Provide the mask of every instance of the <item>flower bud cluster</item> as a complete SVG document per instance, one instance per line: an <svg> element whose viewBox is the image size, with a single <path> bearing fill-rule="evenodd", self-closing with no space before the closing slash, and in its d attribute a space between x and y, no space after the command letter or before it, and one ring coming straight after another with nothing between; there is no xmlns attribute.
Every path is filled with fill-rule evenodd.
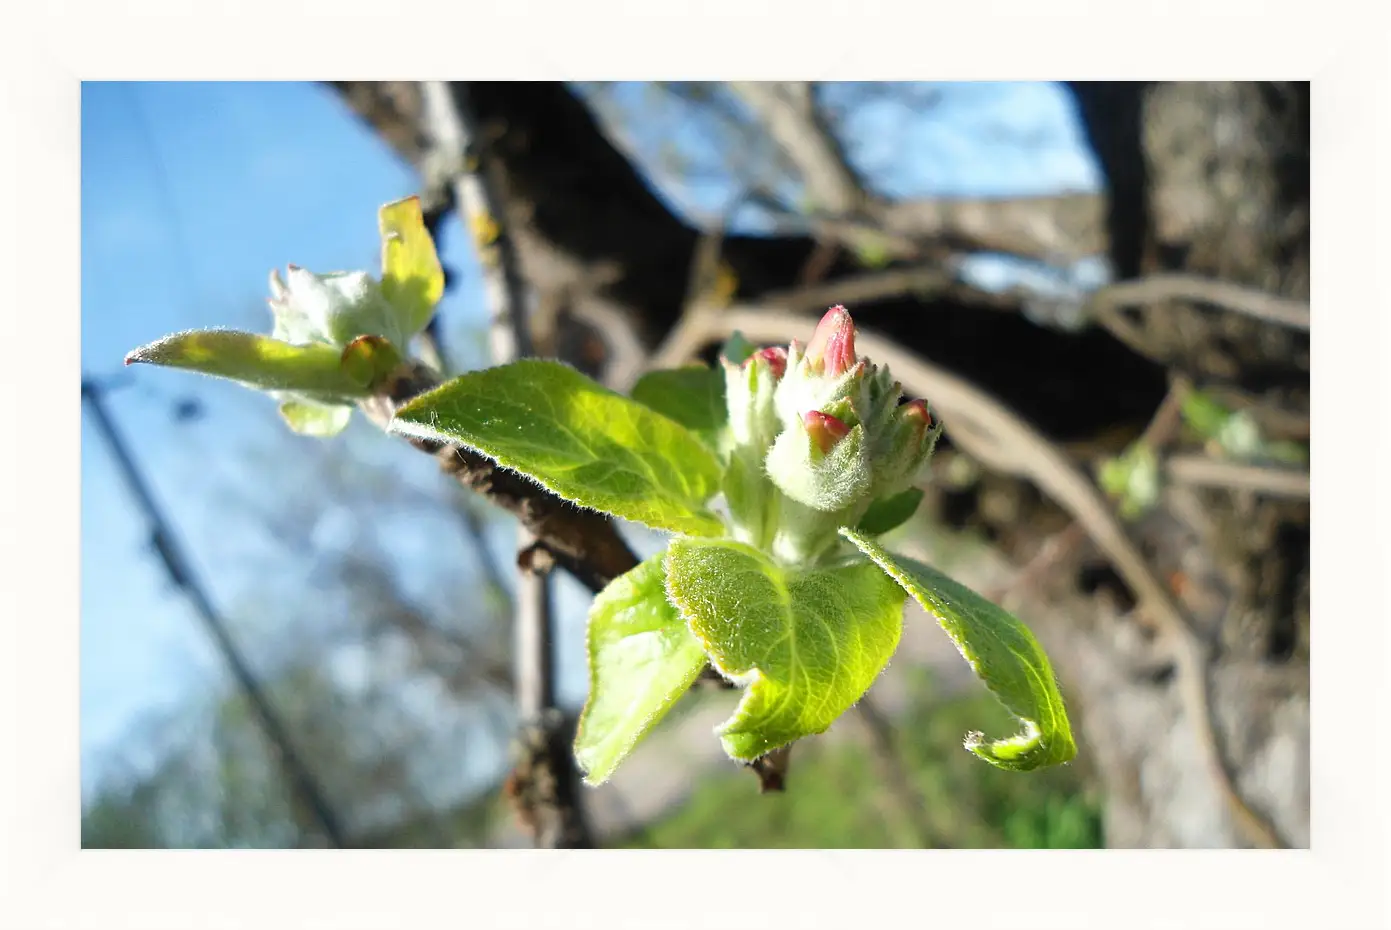
<svg viewBox="0 0 1391 930"><path fill-rule="evenodd" d="M740 362L724 359L730 427L731 464L725 492L737 536L789 562L812 562L833 544L840 526L854 525L874 500L895 494L910 486L934 448L941 429L924 400L902 401L902 388L887 369L855 354L855 325L846 309L836 305L825 314L805 349L795 341L786 349L770 348L754 351Z"/></svg>

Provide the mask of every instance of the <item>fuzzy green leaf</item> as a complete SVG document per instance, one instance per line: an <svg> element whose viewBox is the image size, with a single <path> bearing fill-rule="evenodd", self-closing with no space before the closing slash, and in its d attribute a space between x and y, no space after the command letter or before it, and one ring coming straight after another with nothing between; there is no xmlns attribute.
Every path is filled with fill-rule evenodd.
<svg viewBox="0 0 1391 930"><path fill-rule="evenodd" d="M379 210L379 225L382 242L382 293L401 315L401 328L408 336L420 332L429 321L444 290L444 276L434 243L425 224L419 197L410 197L384 206Z"/></svg>
<svg viewBox="0 0 1391 930"><path fill-rule="evenodd" d="M896 650L902 629L903 593L877 566L865 561L839 567L789 573L753 547L730 541L677 539L669 547L666 561L667 590L718 671L747 688L733 715L717 731L729 756L747 762L803 737L824 731L865 693Z"/></svg>
<svg viewBox="0 0 1391 930"><path fill-rule="evenodd" d="M610 583L593 601L588 620L589 696L579 722L575 746L575 756L588 784L601 785L689 687L706 663L705 651L665 595L664 555L655 556Z"/></svg>
<svg viewBox="0 0 1391 930"><path fill-rule="evenodd" d="M900 526L912 517L917 510L924 496L924 492L919 488L910 488L897 494L875 500L858 523L856 529L868 536L876 536L884 534Z"/></svg>
<svg viewBox="0 0 1391 930"><path fill-rule="evenodd" d="M341 350L325 344L294 345L262 335L226 330L197 330L174 334L135 350L126 356L126 364L145 363L190 370L239 382L263 391L293 392L324 402L342 401L349 402L368 393L368 388L343 367Z"/></svg>
<svg viewBox="0 0 1391 930"><path fill-rule="evenodd" d="M713 448L718 448L720 434L726 425L725 377L723 372L703 366L691 366L678 369L652 371L643 376L632 389L632 398L692 430Z"/></svg>
<svg viewBox="0 0 1391 930"><path fill-rule="evenodd" d="M575 503L655 528L694 535L719 535L724 525L705 505L718 491L722 470L713 453L685 427L635 401L610 391L559 361L526 359L466 374L414 399L398 411L391 430L405 435L462 443L533 479L557 495Z"/></svg>
<svg viewBox="0 0 1391 930"><path fill-rule="evenodd" d="M1023 722L1023 731L1014 737L989 741L980 732L967 735L965 747L987 762L1006 770L1025 771L1070 761L1077 753L1062 697L1049 660L1034 636L1022 622L963 585L924 564L890 553L857 531L846 528L840 532L898 582L926 611L935 616L977 675L1010 713Z"/></svg>

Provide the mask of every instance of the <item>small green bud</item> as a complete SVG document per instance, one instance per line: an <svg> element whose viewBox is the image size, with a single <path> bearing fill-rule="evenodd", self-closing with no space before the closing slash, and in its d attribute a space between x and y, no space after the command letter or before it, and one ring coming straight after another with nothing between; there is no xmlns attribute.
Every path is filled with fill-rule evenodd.
<svg viewBox="0 0 1391 930"><path fill-rule="evenodd" d="M342 348L360 335L379 336L402 346L406 340L399 330L398 314L382 294L380 284L366 272L336 272L320 275L290 264L285 280L275 270L270 277L271 297L269 301L275 320L274 337L299 344L322 342Z"/></svg>

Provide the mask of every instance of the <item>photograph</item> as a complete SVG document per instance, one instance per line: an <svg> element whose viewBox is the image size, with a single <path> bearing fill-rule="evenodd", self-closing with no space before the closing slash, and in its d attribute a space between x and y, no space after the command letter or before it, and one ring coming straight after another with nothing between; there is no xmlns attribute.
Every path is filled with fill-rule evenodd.
<svg viewBox="0 0 1391 930"><path fill-rule="evenodd" d="M199 81L82 81L80 93L80 795L82 850L959 850L1310 850L1310 83L1306 81Z"/></svg>

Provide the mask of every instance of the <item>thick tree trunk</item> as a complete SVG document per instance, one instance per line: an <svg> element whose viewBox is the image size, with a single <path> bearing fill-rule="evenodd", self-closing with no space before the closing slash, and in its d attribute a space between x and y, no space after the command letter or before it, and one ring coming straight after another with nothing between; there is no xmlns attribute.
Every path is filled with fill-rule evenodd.
<svg viewBox="0 0 1391 930"><path fill-rule="evenodd" d="M1123 277L1178 269L1300 298L1308 296L1308 86L1237 83L1073 85L1092 144L1110 182L1109 226L1113 264ZM1309 842L1308 590L1309 506L1234 492L1169 492L1164 509L1140 528L1157 564L1166 567L1189 615L1215 649L1210 671L1214 715L1236 789L1293 846ZM1118 846L1230 846L1243 844L1210 779L1202 778L1192 720L1184 720L1172 678L1138 659L1139 637L1121 624L1098 622L1093 628L1071 626L1059 658L1081 699L1087 744L1096 747L1108 790L1108 842ZM1204 384L1239 386L1251 397L1307 419L1309 336L1238 315L1176 300L1148 307L1138 322L1145 353Z"/></svg>

